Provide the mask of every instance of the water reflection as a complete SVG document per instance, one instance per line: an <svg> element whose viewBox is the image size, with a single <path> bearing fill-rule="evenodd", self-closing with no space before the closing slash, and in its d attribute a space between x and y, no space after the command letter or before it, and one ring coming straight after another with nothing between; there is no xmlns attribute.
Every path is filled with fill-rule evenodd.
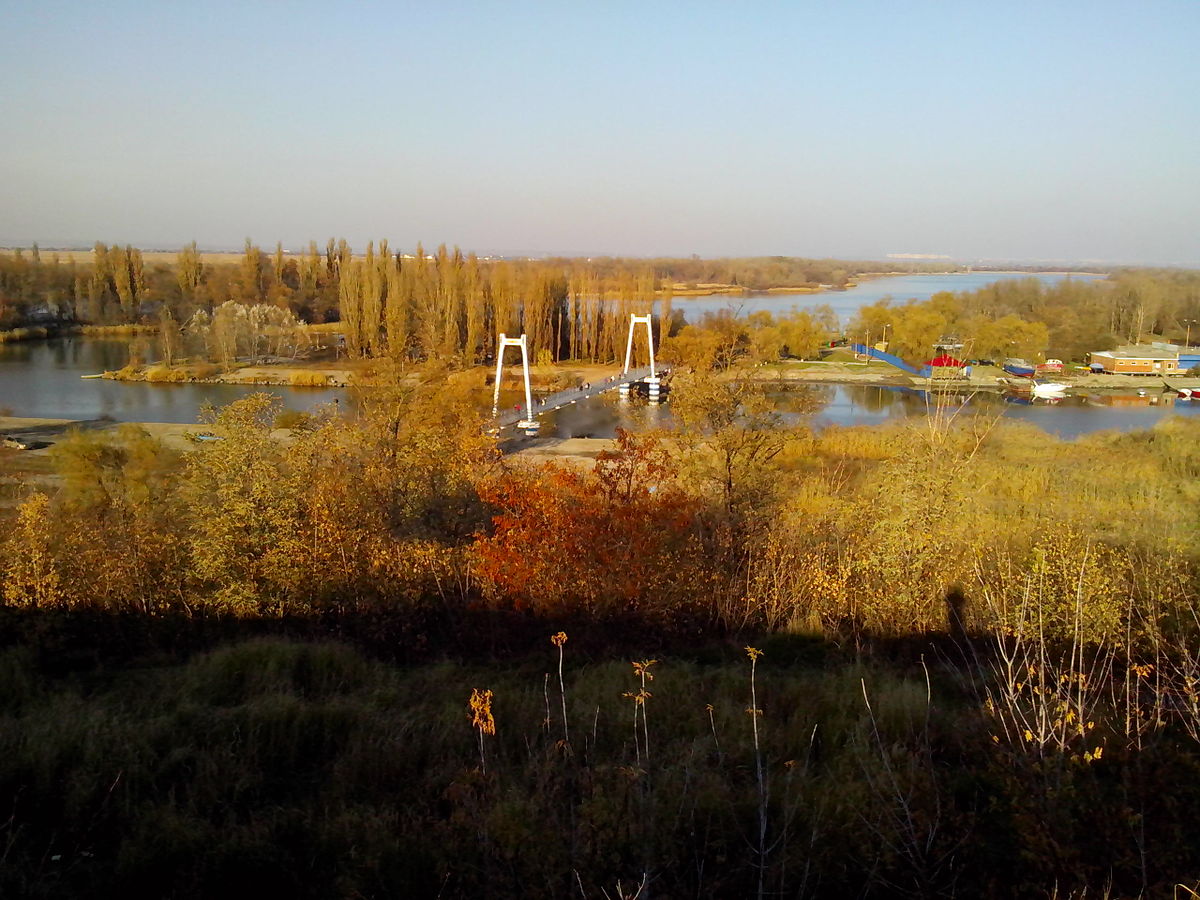
<svg viewBox="0 0 1200 900"><path fill-rule="evenodd" d="M847 394L852 404L860 405L867 410L874 413L884 412L899 401L902 396L902 389L892 389L861 385L849 385L847 389Z"/></svg>
<svg viewBox="0 0 1200 900"><path fill-rule="evenodd" d="M1001 416L1011 421L1027 421L1051 433L1070 439L1094 431L1144 429L1171 415L1200 415L1200 402L1177 399L1174 394L1149 391L1140 396L1135 392L1123 393L1080 391L1052 403L992 390L929 393L909 387L823 384L802 386L800 390L772 391L769 395L786 424L806 420L817 428L833 425L870 425L928 415L936 409L959 411L965 415ZM655 408L635 403L621 404L614 392L541 416L541 437L612 437L617 427L634 428L671 423L670 403Z"/></svg>
<svg viewBox="0 0 1200 900"><path fill-rule="evenodd" d="M123 366L128 357L128 341L76 337L0 345L0 406L19 416L90 419L106 416L119 421L194 423L204 402L220 406L264 389L281 397L287 407L303 411L338 399L347 407L350 395L346 390L230 385L125 383L79 377ZM1123 393L1076 390L1057 404L1011 402L998 390L939 394L933 401L964 407L968 414L1003 415L1006 419L1028 421L1065 438L1103 429L1147 429L1168 415L1200 415L1200 401L1183 400L1152 385ZM785 422L809 420L814 426L878 424L901 418L927 415L932 403L924 392L909 387L824 384L771 385L770 396ZM540 416L542 436L571 437L612 437L618 427L637 429L671 423L670 403L655 407L635 399L622 401L615 390ZM505 392L503 403L523 403L523 397ZM480 400L490 406L490 394Z"/></svg>
<svg viewBox="0 0 1200 900"><path fill-rule="evenodd" d="M821 384L797 384L784 391L774 390L767 393L779 413L798 417L816 414L828 407L835 397L836 392L833 386Z"/></svg>

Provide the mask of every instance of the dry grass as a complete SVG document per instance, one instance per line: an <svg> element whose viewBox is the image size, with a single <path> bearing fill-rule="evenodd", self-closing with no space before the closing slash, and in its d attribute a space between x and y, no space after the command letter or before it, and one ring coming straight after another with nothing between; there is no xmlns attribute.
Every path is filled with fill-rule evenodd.
<svg viewBox="0 0 1200 900"><path fill-rule="evenodd" d="M155 334L159 330L157 325L124 324L120 325L84 325L79 329L82 334L89 336L129 336L143 334Z"/></svg>
<svg viewBox="0 0 1200 900"><path fill-rule="evenodd" d="M328 386L329 382L328 376L320 372L309 371L293 370L288 374L288 383L293 386L318 387L324 387Z"/></svg>
<svg viewBox="0 0 1200 900"><path fill-rule="evenodd" d="M186 368L181 366L171 367L161 364L148 367L144 370L143 375L145 381L157 383L175 383L187 381L191 376Z"/></svg>
<svg viewBox="0 0 1200 900"><path fill-rule="evenodd" d="M0 344L28 340L38 339L48 337L49 333L47 329L40 327L22 327L0 332Z"/></svg>
<svg viewBox="0 0 1200 900"><path fill-rule="evenodd" d="M322 323L307 324L303 326L304 330L311 333L334 334L343 332L346 328L343 322L326 322Z"/></svg>

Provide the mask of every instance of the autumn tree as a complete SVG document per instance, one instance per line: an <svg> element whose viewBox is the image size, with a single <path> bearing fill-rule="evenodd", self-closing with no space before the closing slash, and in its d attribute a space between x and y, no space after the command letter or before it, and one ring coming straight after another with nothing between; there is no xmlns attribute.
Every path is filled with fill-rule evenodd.
<svg viewBox="0 0 1200 900"><path fill-rule="evenodd" d="M680 624L709 580L694 529L695 504L669 480L645 486L627 476L633 470L610 464L600 477L572 468L549 465L530 473L511 471L481 486L482 497L497 508L491 534L476 541L478 571L492 602L549 615L583 614L599 618L634 615L665 623ZM617 452L636 452L627 445Z"/></svg>
<svg viewBox="0 0 1200 900"><path fill-rule="evenodd" d="M771 510L779 482L772 464L776 457L803 433L799 429L785 427L759 383L700 371L678 375L673 383L672 408L677 426L672 436L679 453L686 481L711 503L719 528L726 533L725 548L735 547Z"/></svg>
<svg viewBox="0 0 1200 900"><path fill-rule="evenodd" d="M218 411L208 412L209 423L222 439L203 443L187 456L181 491L184 504L189 511L187 541L191 571L204 602L217 612L244 614L267 612L280 599L275 585L281 563L290 563L288 555L277 552L286 536L296 531L299 511L307 486L295 471L284 465L284 448L270 437L279 400L270 394L253 394Z"/></svg>
<svg viewBox="0 0 1200 900"><path fill-rule="evenodd" d="M62 483L58 513L75 524L61 536L60 559L63 583L76 602L112 609L133 609L147 614L159 611L179 596L186 570L179 526L181 515L174 501L174 480L178 456L137 425L126 424L112 432L78 430L52 447L51 458Z"/></svg>
<svg viewBox="0 0 1200 900"><path fill-rule="evenodd" d="M176 277L182 297L186 300L191 300L203 279L204 267L196 242L192 241L177 254L176 261Z"/></svg>
<svg viewBox="0 0 1200 900"><path fill-rule="evenodd" d="M161 360L168 367L173 366L176 357L182 346L182 331L169 306L164 303L161 308L159 318L159 328L158 341Z"/></svg>
<svg viewBox="0 0 1200 900"><path fill-rule="evenodd" d="M261 250L247 237L245 242L239 270L240 276L241 298L247 302L258 302L264 298L264 268Z"/></svg>
<svg viewBox="0 0 1200 900"><path fill-rule="evenodd" d="M49 499L44 493L34 493L18 507L16 525L3 545L4 555L3 581L1 594L6 604L18 607L47 608L60 605L66 598L59 567L52 548L52 518Z"/></svg>
<svg viewBox="0 0 1200 900"><path fill-rule="evenodd" d="M353 357L360 357L364 351L362 340L363 263L359 261L351 261L339 268L339 294L341 321L344 327L342 333L345 339L347 353Z"/></svg>
<svg viewBox="0 0 1200 900"><path fill-rule="evenodd" d="M790 314L779 319L779 327L782 344L782 351L789 356L804 359L816 358L820 349L828 341L832 329L828 323L828 319L823 319L807 310L793 309Z"/></svg>

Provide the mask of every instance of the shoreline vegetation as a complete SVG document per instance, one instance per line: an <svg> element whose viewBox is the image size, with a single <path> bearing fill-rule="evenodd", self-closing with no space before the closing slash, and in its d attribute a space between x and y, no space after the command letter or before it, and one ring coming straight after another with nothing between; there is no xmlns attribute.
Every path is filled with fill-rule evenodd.
<svg viewBox="0 0 1200 900"><path fill-rule="evenodd" d="M1110 274L1105 272L1077 271L1069 270L1053 271L1014 269L983 270L977 269L956 268L938 271L916 273L909 271L858 272L853 278L840 285L818 284L785 285L753 288L735 284L708 284L690 285L677 282L668 289L661 288L656 292L659 297L668 296L684 299L728 294L746 296L781 294L812 294L839 293L857 286L862 282L886 278L925 275L935 276L960 274L1005 275L1053 275L1103 278Z"/></svg>
<svg viewBox="0 0 1200 900"><path fill-rule="evenodd" d="M118 381L158 383L227 384L328 388L369 387L387 385L393 373L379 373L360 361L290 360L239 362L229 372L210 362L180 362L168 367L160 362L136 365L88 376ZM1009 378L998 366L974 366L969 377L928 379L907 375L880 361L834 361L793 359L740 367L726 374L732 380L764 383L795 384L813 383L921 387L937 390L1002 390L1006 385L998 379ZM583 381L597 381L619 369L615 363L608 366L569 360L558 363L531 367L531 384L535 394L546 395ZM1053 380L1086 390L1134 390L1161 387L1162 375L1092 373L1080 368L1054 375ZM478 366L455 373L466 382L476 383L480 390L489 385L495 369L489 366ZM1200 387L1200 375L1171 375L1169 384L1180 387ZM520 367L507 366L506 372L511 373Z"/></svg>
<svg viewBox="0 0 1200 900"><path fill-rule="evenodd" d="M24 341L51 339L68 336L125 337L152 335L158 333L160 327L156 324L95 325L86 324L67 324L63 325L19 327L0 331L0 344Z"/></svg>
<svg viewBox="0 0 1200 900"><path fill-rule="evenodd" d="M394 252L384 240L356 254L346 241L330 240L322 253L314 241L304 254L266 253L247 239L244 254L215 262L190 244L170 259L146 256L137 248L96 244L90 261L42 254L36 247L0 255L0 327L86 321L103 326L158 326L158 333L131 341L129 363L116 377L167 381L215 378L217 374L174 370L177 359L205 360L230 373L238 360L305 356L318 328L332 328L349 360L386 360L401 370L433 360L463 371L495 358L497 334L526 334L531 364L545 366L575 360L604 365L623 358L630 316L651 313L663 361L687 368L729 368L736 363L812 358L835 337L875 345L884 334L889 352L919 364L945 343L965 358L998 360L1012 356L1082 361L1087 353L1150 340L1181 340L1197 315L1196 274L1180 270L1116 270L1103 282L1064 281L1049 287L1032 278L994 283L973 292L941 293L924 302L883 301L862 307L850 322L841 322L827 303L786 315L705 313L698 322L688 322L682 312L688 295L839 291L866 278L900 274L947 273L947 263L910 264L775 257L723 259L482 259L442 245L434 252ZM229 376L234 380L341 382L340 378L263 372ZM7 328L13 338L33 338L43 332ZM145 369L157 357L163 365Z"/></svg>

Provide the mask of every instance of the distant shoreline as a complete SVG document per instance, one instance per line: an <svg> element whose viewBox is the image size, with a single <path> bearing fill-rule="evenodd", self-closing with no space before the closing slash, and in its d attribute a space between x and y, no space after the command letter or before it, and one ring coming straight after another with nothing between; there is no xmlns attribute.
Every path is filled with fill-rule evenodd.
<svg viewBox="0 0 1200 900"><path fill-rule="evenodd" d="M734 285L725 285L672 291L672 299L688 299L718 296L761 296L775 294L808 294L841 293L858 286L862 282L886 278L907 277L936 277L962 275L1017 275L1029 277L1049 276L1107 278L1110 273L1065 271L986 270L967 271L919 272L875 272L858 274L842 288L829 285L761 288L755 289ZM665 291L656 292L659 297L665 297Z"/></svg>

